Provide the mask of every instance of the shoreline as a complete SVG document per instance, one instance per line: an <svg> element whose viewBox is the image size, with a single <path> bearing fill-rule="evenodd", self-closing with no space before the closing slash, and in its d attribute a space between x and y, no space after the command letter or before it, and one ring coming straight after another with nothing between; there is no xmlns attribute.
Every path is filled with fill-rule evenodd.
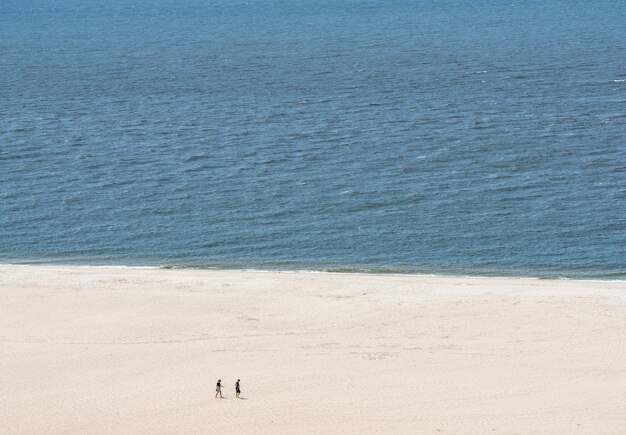
<svg viewBox="0 0 626 435"><path fill-rule="evenodd" d="M367 274L274 272L143 268L1 265L0 280L0 424L16 433L198 433L210 429L226 434L335 433L620 433L626 422L626 282L589 281ZM224 382L226 399L213 399L217 378ZM241 379L244 401L233 398L235 379Z"/></svg>
<svg viewBox="0 0 626 435"><path fill-rule="evenodd" d="M588 277L580 276L560 276L552 274L540 275L501 275L495 274L491 275L469 274L422 273L410 271L403 272L399 271L371 271L358 269L349 270L299 269L231 268L192 266L160 265L140 265L92 264L50 263L8 263L0 263L0 267L24 267L63 268L123 269L167 270L186 270L209 271L242 272L275 273L299 273L322 274L375 276L395 276L428 277L482 279L526 279L546 281L570 281L593 282L626 282L626 275L614 278L605 278L592 276Z"/></svg>

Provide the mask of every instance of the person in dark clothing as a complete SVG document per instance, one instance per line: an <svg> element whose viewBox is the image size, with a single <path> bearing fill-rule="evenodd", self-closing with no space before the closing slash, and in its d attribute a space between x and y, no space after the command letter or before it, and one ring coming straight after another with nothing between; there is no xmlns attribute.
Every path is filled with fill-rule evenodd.
<svg viewBox="0 0 626 435"><path fill-rule="evenodd" d="M238 379L235 385L236 393L236 398L239 398L241 392L240 387L240 380Z"/></svg>
<svg viewBox="0 0 626 435"><path fill-rule="evenodd" d="M216 387L216 393L215 398L219 397L218 396L218 394L220 398L223 398L221 390L222 389L221 380L220 378L217 382Z"/></svg>

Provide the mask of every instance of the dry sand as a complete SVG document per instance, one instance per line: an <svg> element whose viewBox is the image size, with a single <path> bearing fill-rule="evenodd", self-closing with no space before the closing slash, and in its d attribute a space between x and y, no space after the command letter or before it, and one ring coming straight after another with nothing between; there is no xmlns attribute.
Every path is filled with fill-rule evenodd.
<svg viewBox="0 0 626 435"><path fill-rule="evenodd" d="M258 434L391 433L626 433L626 282L607 282L339 274L15 266L0 266L0 432L5 433L251 433ZM219 377L225 384L225 399L214 399L214 386ZM234 381L241 377L244 400L234 399Z"/></svg>

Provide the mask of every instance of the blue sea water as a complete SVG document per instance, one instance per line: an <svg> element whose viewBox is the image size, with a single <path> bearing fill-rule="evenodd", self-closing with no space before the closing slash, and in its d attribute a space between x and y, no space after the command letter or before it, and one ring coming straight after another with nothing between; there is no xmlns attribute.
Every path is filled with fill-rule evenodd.
<svg viewBox="0 0 626 435"><path fill-rule="evenodd" d="M3 0L0 4L0 262L139 265L289 269L359 270L457 274L626 278L626 8L623 1L541 0L364 0L154 0L58 1Z"/></svg>

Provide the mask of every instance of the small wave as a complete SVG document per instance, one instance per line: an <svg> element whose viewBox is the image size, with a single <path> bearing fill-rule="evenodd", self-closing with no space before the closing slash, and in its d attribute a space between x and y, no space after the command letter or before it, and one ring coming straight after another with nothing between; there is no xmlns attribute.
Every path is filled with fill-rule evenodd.
<svg viewBox="0 0 626 435"><path fill-rule="evenodd" d="M177 269L196 269L199 267L188 265L162 265L158 267L160 268L158 269L164 269L168 270Z"/></svg>
<svg viewBox="0 0 626 435"><path fill-rule="evenodd" d="M185 160L186 162L190 162L199 160L203 160L208 158L209 157L204 154L195 154L197 155L192 155L186 158Z"/></svg>
<svg viewBox="0 0 626 435"><path fill-rule="evenodd" d="M324 272L333 273L371 273L372 271L371 269L363 268L343 267L339 267L337 268L329 268L321 270Z"/></svg>

